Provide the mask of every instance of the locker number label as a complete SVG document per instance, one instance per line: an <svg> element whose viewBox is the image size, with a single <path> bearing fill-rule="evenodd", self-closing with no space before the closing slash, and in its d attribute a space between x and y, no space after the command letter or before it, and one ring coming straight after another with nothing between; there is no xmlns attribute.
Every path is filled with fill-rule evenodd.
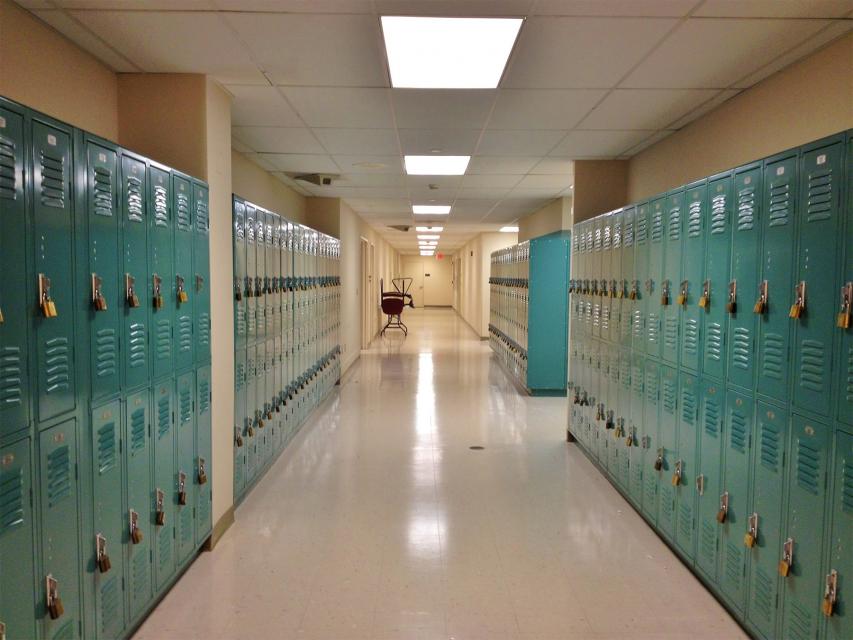
<svg viewBox="0 0 853 640"><path fill-rule="evenodd" d="M57 144L57 140L55 136L53 135L48 135L47 138L47 143L52 146L56 146Z"/></svg>
<svg viewBox="0 0 853 640"><path fill-rule="evenodd" d="M784 166L781 166L776 169L776 175L779 176L784 174L785 173L785 169Z"/></svg>
<svg viewBox="0 0 853 640"><path fill-rule="evenodd" d="M4 468L8 468L14 462L15 458L14 454L6 454L2 459L2 467Z"/></svg>
<svg viewBox="0 0 853 640"><path fill-rule="evenodd" d="M6 120L4 117L0 117L0 128L6 128Z"/></svg>
<svg viewBox="0 0 853 640"><path fill-rule="evenodd" d="M816 161L817 165L821 165L825 164L826 160L826 154L822 154L818 156L817 157Z"/></svg>
<svg viewBox="0 0 853 640"><path fill-rule="evenodd" d="M100 162L105 162L107 161L106 154L100 152L98 157Z"/></svg>

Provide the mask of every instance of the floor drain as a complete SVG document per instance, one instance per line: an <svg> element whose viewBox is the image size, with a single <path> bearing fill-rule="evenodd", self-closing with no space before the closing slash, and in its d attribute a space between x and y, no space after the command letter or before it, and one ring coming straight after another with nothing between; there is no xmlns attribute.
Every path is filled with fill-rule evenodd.
<svg viewBox="0 0 853 640"><path fill-rule="evenodd" d="M485 448L485 447L477 445L473 445L475 446L470 446L469 449L474 450L484 450Z"/></svg>

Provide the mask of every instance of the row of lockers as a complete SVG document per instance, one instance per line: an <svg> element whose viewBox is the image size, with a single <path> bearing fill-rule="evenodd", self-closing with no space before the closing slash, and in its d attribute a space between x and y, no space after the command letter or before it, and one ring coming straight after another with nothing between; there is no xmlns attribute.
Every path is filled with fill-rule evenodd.
<svg viewBox="0 0 853 640"><path fill-rule="evenodd" d="M853 278L853 196L849 169L853 163L853 140L849 133L828 138L692 184L656 198L576 225L571 283L570 432L637 509L755 636L766 638L853 638L850 591L853 581L853 439L848 405L853 402L853 342L849 325L849 283Z"/></svg>
<svg viewBox="0 0 853 640"><path fill-rule="evenodd" d="M525 242L492 253L489 282L490 288L490 326L494 328L496 338L505 337L526 353L527 345L529 292L528 285L529 259L529 243Z"/></svg>

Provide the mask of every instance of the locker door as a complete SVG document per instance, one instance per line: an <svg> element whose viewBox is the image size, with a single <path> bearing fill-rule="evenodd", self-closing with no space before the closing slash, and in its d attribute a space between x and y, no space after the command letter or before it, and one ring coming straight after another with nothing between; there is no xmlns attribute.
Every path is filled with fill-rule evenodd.
<svg viewBox="0 0 853 640"><path fill-rule="evenodd" d="M266 345L265 400L267 411L268 427L266 436L267 438L267 457L271 458L275 452L275 441L277 437L278 427L278 415L275 410L275 399L276 395L275 376L275 366L276 360L275 339L268 339Z"/></svg>
<svg viewBox="0 0 853 640"><path fill-rule="evenodd" d="M0 623L5 624L7 637L12 638L36 638L34 595L35 585L33 512L30 497L32 489L30 439L24 439L0 449L0 523L0 565L5 573L16 578L0 580Z"/></svg>
<svg viewBox="0 0 853 640"><path fill-rule="evenodd" d="M647 277L645 284L646 306L646 355L657 358L661 356L661 343L662 309L660 302L663 289L664 247L664 214L665 198L660 198L650 203L649 228L650 241L648 250Z"/></svg>
<svg viewBox="0 0 853 640"><path fill-rule="evenodd" d="M592 284L592 292L593 296L591 300L592 308L592 336L595 338L601 338L601 315L602 300L601 296L603 273L603 259L602 255L604 247L605 224L602 218L598 217L592 221L593 227L593 250L591 262L591 272L590 276Z"/></svg>
<svg viewBox="0 0 853 640"><path fill-rule="evenodd" d="M786 638L816 638L821 624L821 606L823 598L824 576L822 557L825 523L826 488L830 461L831 432L829 427L822 423L794 415L792 419L791 455L789 457L786 537L782 540L791 539L793 544L793 562L788 576L781 578L783 597L782 636ZM777 547L777 558L783 559L783 547Z"/></svg>
<svg viewBox="0 0 853 640"><path fill-rule="evenodd" d="M728 311L727 306L731 297L737 293L736 289L730 294L729 274L732 228L732 178L730 174L708 180L708 201L705 236L706 240L704 275L700 296L707 287L706 305L703 310L703 338L702 371L705 376L711 376L720 381L724 380L726 360ZM731 311L737 312L736 305ZM745 314L751 309L744 309Z"/></svg>
<svg viewBox="0 0 853 640"><path fill-rule="evenodd" d="M127 545L128 586L130 607L129 620L135 620L149 603L152 595L152 567L151 560L153 515L151 508L151 444L150 395L147 389L127 397L125 406L126 416L125 454L127 471L127 508L123 521L123 540ZM132 541L130 525L132 519L142 535L138 542Z"/></svg>
<svg viewBox="0 0 853 640"><path fill-rule="evenodd" d="M194 371L190 371L177 377L177 450L175 480L173 484L173 493L176 506L176 520L177 563L181 564L192 554L195 543L194 518L193 512L196 501L196 482L194 477L196 466L194 441L195 435L195 424L194 401L196 392Z"/></svg>
<svg viewBox="0 0 853 640"><path fill-rule="evenodd" d="M619 342L623 348L631 348L632 342L632 322L636 300L632 297L631 292L634 285L635 274L634 270L635 240L635 209L631 207L622 212L623 221L622 230L622 249L620 271L617 277L619 290L622 296L619 320Z"/></svg>
<svg viewBox="0 0 853 640"><path fill-rule="evenodd" d="M619 372L618 421L617 425L619 429L617 444L619 453L619 481L625 491L629 493L630 481L630 460L628 442L628 432L630 427L632 394L632 371L630 351L619 349Z"/></svg>
<svg viewBox="0 0 853 640"><path fill-rule="evenodd" d="M80 570L78 521L79 511L78 501L76 419L70 419L40 433L39 475L42 573L38 596L37 616L40 620L40 637L46 640L71 639L80 637ZM50 619L47 609L48 592L47 583L49 579L64 608L64 614L54 621Z"/></svg>
<svg viewBox="0 0 853 640"><path fill-rule="evenodd" d="M122 546L125 542L126 520L122 502L123 473L121 431L121 403L117 400L91 410L91 443L93 454L93 490L95 539L89 542L87 569L92 572L95 584L96 637L110 639L120 636L126 624L124 592L124 567L121 557ZM98 543L104 544L106 553L111 559L111 568L104 574L98 568Z"/></svg>
<svg viewBox="0 0 853 640"><path fill-rule="evenodd" d="M210 535L212 528L212 495L211 491L212 467L212 434L211 397L211 366L207 365L198 369L196 373L196 464L194 476L194 481L196 485L196 545L201 545Z"/></svg>
<svg viewBox="0 0 853 640"><path fill-rule="evenodd" d="M247 312L246 321L247 345L253 345L257 337L259 304L258 291L256 293L257 271L256 219L257 211L253 206L246 204L245 209L246 263L247 282L246 301Z"/></svg>
<svg viewBox="0 0 853 640"><path fill-rule="evenodd" d="M0 309L5 321L0 324L0 389L3 399L0 409L0 438L25 429L28 425L30 398L28 340L27 333L31 293L27 286L30 276L26 274L27 256L27 215L24 191L24 174L25 152L23 116L0 105L0 271L8 276L0 278ZM10 631L10 636L14 637L14 631ZM17 274L14 278L7 274Z"/></svg>
<svg viewBox="0 0 853 640"><path fill-rule="evenodd" d="M234 239L233 254L234 281L233 285L234 307L235 349L245 348L248 324L247 317L247 307L250 301L248 297L247 253L246 234L246 208L243 202L235 198L233 205L233 227Z"/></svg>
<svg viewBox="0 0 853 640"><path fill-rule="evenodd" d="M836 368L838 407L837 415L840 421L853 427L853 326L846 329L835 329L841 333L841 347L839 353L840 363ZM846 222L846 229L843 253L843 268L840 274L841 280L838 284L845 287L853 287L853 132L848 132L846 172L847 180L847 209L844 215Z"/></svg>
<svg viewBox="0 0 853 640"><path fill-rule="evenodd" d="M652 463L645 445L646 426L643 419L644 385L645 364L642 357L634 352L631 356L631 382L630 417L628 421L628 431L632 438L632 444L629 448L629 493L635 504L639 507L643 504L643 478Z"/></svg>
<svg viewBox="0 0 853 640"><path fill-rule="evenodd" d="M193 207L193 187L189 180L173 174L173 186L175 222L174 247L175 253L175 317L176 349L174 363L175 369L183 369L193 364L194 342L193 330L195 287L193 280L193 269L194 221L192 217Z"/></svg>
<svg viewBox="0 0 853 640"><path fill-rule="evenodd" d="M266 342L260 342L256 345L255 376L256 381L255 388L254 404L256 411L258 428L256 441L257 459L257 466L258 470L263 468L268 458L267 451L267 446L269 435L267 412L266 377L267 362L266 347Z"/></svg>
<svg viewBox="0 0 853 640"><path fill-rule="evenodd" d="M664 240L664 265L661 287L662 341L661 357L664 362L674 365L678 365L681 339L680 326L682 310L677 301L682 288L681 270L684 217L684 190L677 190L667 196L666 201ZM666 304L662 297L667 294Z"/></svg>
<svg viewBox="0 0 853 640"><path fill-rule="evenodd" d="M34 280L29 295L35 308L35 325L38 421L43 421L74 409L76 405L74 314L72 246L71 153L71 136L68 132L35 119L32 124L33 232L35 245ZM46 318L39 308L47 292L48 280L50 297L58 317Z"/></svg>
<svg viewBox="0 0 853 640"><path fill-rule="evenodd" d="M793 322L789 317L790 305L793 301L793 266L797 243L796 231L797 173L797 155L794 153L765 163L763 186L763 207L767 214L762 221L762 252L760 284L768 290L766 308L759 318L758 361L759 365L757 391L761 395L786 404L789 398L791 333L793 329Z"/></svg>
<svg viewBox="0 0 853 640"><path fill-rule="evenodd" d="M646 458L646 465L644 470L643 513L653 524L657 522L658 516L657 500L660 478L665 472L664 467L657 471L654 465L660 452L659 436L660 424L660 365L648 359L645 363L644 382L644 400L643 417Z"/></svg>
<svg viewBox="0 0 853 640"><path fill-rule="evenodd" d="M153 511L155 515L154 540L155 591L162 589L174 573L176 560L175 541L175 501L173 488L175 484L175 432L173 410L173 384L169 379L154 386L154 478Z"/></svg>
<svg viewBox="0 0 853 640"><path fill-rule="evenodd" d="M256 334L258 342L266 339L268 309L267 305L268 299L266 286L267 278L265 257L266 243L266 237L265 210L257 209L255 214L256 234L256 292L257 298L256 321Z"/></svg>
<svg viewBox="0 0 853 640"><path fill-rule="evenodd" d="M247 443L248 437L246 426L248 412L246 404L246 381L247 369L245 348L238 348L235 353L235 384L234 425L235 432L234 443L234 494L235 498L241 495L246 482Z"/></svg>
<svg viewBox="0 0 853 640"><path fill-rule="evenodd" d="M696 484L698 495L698 543L696 559L696 567L713 583L717 583L717 569L719 557L719 525L717 518L720 505L722 464L723 452L722 439L724 415L724 389L718 382L702 378L700 394L699 437L699 464Z"/></svg>
<svg viewBox="0 0 853 640"><path fill-rule="evenodd" d="M677 436L676 429L678 418L678 373L673 367L661 366L660 382L661 386L660 421L658 443L659 452L662 456L662 467L658 477L658 530L669 540L674 540L676 529L676 492L672 482L672 477L676 469L675 464L677 460Z"/></svg>
<svg viewBox="0 0 853 640"><path fill-rule="evenodd" d="M194 290L193 308L194 312L195 364L204 365L209 363L211 359L211 336L210 279L209 256L210 252L209 243L209 193L206 185L197 182L193 184L194 193L195 229L193 238Z"/></svg>
<svg viewBox="0 0 853 640"><path fill-rule="evenodd" d="M90 391L94 402L118 393L120 385L119 346L121 297L119 291L119 246L117 242L119 225L118 208L118 160L115 150L86 139L85 153L86 221L88 237L87 254L81 262L88 266L82 277L86 287L80 294L81 299L85 298L88 304L87 315L90 345Z"/></svg>
<svg viewBox="0 0 853 640"><path fill-rule="evenodd" d="M258 422L259 412L257 402L258 391L257 361L257 346L249 346L246 351L246 414L247 436L244 440L245 444L247 460L246 472L247 472L246 480L249 484L254 480L258 466L258 441L262 439Z"/></svg>
<svg viewBox="0 0 853 640"><path fill-rule="evenodd" d="M152 375L155 379L168 374L173 370L174 352L173 322L175 306L173 235L173 216L170 174L166 171L152 165L149 170L149 204L151 211L149 218L149 276L151 280L152 298L149 302L152 307L151 331L153 367Z"/></svg>
<svg viewBox="0 0 853 640"><path fill-rule="evenodd" d="M842 230L843 160L844 148L841 139L835 139L832 143L804 151L801 160L800 216L798 229L800 242L797 258L796 281L806 283L806 312L794 322L796 335L794 360L795 372L793 403L795 407L820 416L829 416L831 412L833 346L836 330L835 319L838 308L838 294L835 285L839 271L838 254L839 240Z"/></svg>
<svg viewBox="0 0 853 640"><path fill-rule="evenodd" d="M747 529L749 510L749 487L755 412L755 405L752 395L729 390L726 399L726 425L724 430L725 444L723 482L719 493L720 507L726 505L725 521L720 524L720 550L719 587L729 603L739 612L743 612L746 604L747 588L746 569L749 550L744 545L744 534Z"/></svg>
<svg viewBox="0 0 853 640"><path fill-rule="evenodd" d="M148 336L150 300L153 294L147 268L148 251L147 232L146 164L141 160L125 155L121 161L122 170L121 215L123 257L123 275L120 282L123 287L120 292L120 299L116 299L114 304L121 307L123 319L123 344L121 348L125 388L135 388L148 382L150 362Z"/></svg>
<svg viewBox="0 0 853 640"><path fill-rule="evenodd" d="M621 341L621 320L624 291L622 287L622 259L624 239L624 219L622 211L610 215L612 222L612 242L611 255L609 263L609 273L608 290L610 297L609 320L609 339L611 343L619 345Z"/></svg>
<svg viewBox="0 0 853 640"><path fill-rule="evenodd" d="M277 297L274 290L274 280L277 271L275 267L274 252L274 224L275 214L267 212L265 216L265 243L264 250L266 293L266 306L265 329L267 338L273 338L278 315L276 307L276 303Z"/></svg>
<svg viewBox="0 0 853 640"><path fill-rule="evenodd" d="M697 452L698 424L700 401L700 391L699 380L695 376L682 373L680 379L678 416L677 441L677 452L673 469L670 474L671 486L675 486L675 497L676 519L675 540L679 549L691 560L695 557L696 543L696 530L695 525L698 495L696 479L698 475Z"/></svg>
<svg viewBox="0 0 853 640"><path fill-rule="evenodd" d="M274 373L274 384L273 386L276 399L276 411L274 415L276 424L275 431L275 436L272 449L276 452L281 451L285 424L284 418L285 414L281 401L284 387L283 378L283 361L282 338L278 335L274 341L275 360Z"/></svg>
<svg viewBox="0 0 853 640"><path fill-rule="evenodd" d="M646 321L647 307L653 297L647 293L646 284L649 280L649 251L650 247L649 230L649 214L650 206L646 203L638 205L635 212L634 280L631 286L634 293L631 327L631 344L634 351L638 353L644 353L646 348Z"/></svg>
<svg viewBox="0 0 853 640"><path fill-rule="evenodd" d="M735 287L736 301L735 312L729 315L729 329L731 338L728 342L726 376L729 383L752 390L755 384L756 372L756 354L757 316L752 309L758 294L759 276L760 234L762 216L761 207L761 186L762 170L759 164L736 170L734 178L735 210L733 217L731 269L729 287Z"/></svg>
<svg viewBox="0 0 853 640"><path fill-rule="evenodd" d="M699 306L705 289L704 277L704 245L708 231L705 222L707 205L707 185L705 180L688 186L685 191L685 215L683 249L683 268L678 291L683 289L686 295L680 313L680 361L682 367L692 372L699 372L701 347L704 343L702 320L703 308Z"/></svg>
<svg viewBox="0 0 853 640"><path fill-rule="evenodd" d="M609 342L611 338L611 318L612 304L610 287L612 283L612 273L614 257L614 250L613 245L615 216L611 214L601 215L602 242L601 253L601 265L599 277L599 292L601 299L601 315L600 319L601 339Z"/></svg>
<svg viewBox="0 0 853 640"><path fill-rule="evenodd" d="M833 571L837 573L838 596L832 617L827 620L826 636L832 640L842 640L853 637L853 587L853 552L851 548L853 544L853 435L838 431L836 435L834 462L832 469L834 480L834 490L831 506L832 521L829 554L828 560L824 564L824 574L829 574Z"/></svg>
<svg viewBox="0 0 853 640"><path fill-rule="evenodd" d="M749 516L757 517L758 531L755 546L748 550L750 556L748 568L749 578L749 592L747 615L749 622L767 638L775 637L778 607L779 583L778 564L781 557L782 541L781 531L784 524L783 511L783 488L785 484L785 452L788 441L788 420L786 412L774 405L758 402L756 413L757 437L753 468L752 507L739 533L742 537L749 529Z"/></svg>

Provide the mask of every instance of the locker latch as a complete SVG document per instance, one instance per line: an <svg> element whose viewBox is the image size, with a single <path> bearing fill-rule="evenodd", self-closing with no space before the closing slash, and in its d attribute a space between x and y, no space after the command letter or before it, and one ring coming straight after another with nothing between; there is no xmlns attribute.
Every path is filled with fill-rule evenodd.
<svg viewBox="0 0 853 640"><path fill-rule="evenodd" d="M688 296L689 288L689 280L685 280L680 283L680 290L679 294L677 298L677 304L681 306L686 305Z"/></svg>
<svg viewBox="0 0 853 640"><path fill-rule="evenodd" d="M629 447L635 446L636 442L636 427L632 425L629 429L626 439L626 446Z"/></svg>
<svg viewBox="0 0 853 640"><path fill-rule="evenodd" d="M720 497L719 509L716 516L717 522L721 524L725 523L727 518L729 507L729 494L726 490Z"/></svg>
<svg viewBox="0 0 853 640"><path fill-rule="evenodd" d="M165 499L165 493L158 487L155 492L156 499L155 510L155 521L158 526L163 526L166 524Z"/></svg>
<svg viewBox="0 0 853 640"><path fill-rule="evenodd" d="M253 284L253 279L247 276L245 278L245 282L246 298L250 298L254 297Z"/></svg>
<svg viewBox="0 0 853 640"><path fill-rule="evenodd" d="M744 543L746 547L750 548L754 547L757 541L758 533L758 515L755 511L748 519L748 529L744 537Z"/></svg>
<svg viewBox="0 0 853 640"><path fill-rule="evenodd" d="M38 274L38 295L39 307L44 318L52 318L57 317L58 313L54 302L51 297L50 292L51 283L50 279L43 274Z"/></svg>
<svg viewBox="0 0 853 640"><path fill-rule="evenodd" d="M598 280L594 278L591 282L591 292L590 290L591 295L598 295Z"/></svg>
<svg viewBox="0 0 853 640"><path fill-rule="evenodd" d="M261 277L255 277L255 294L259 297L266 293L263 287Z"/></svg>
<svg viewBox="0 0 853 640"><path fill-rule="evenodd" d="M125 297L129 308L138 308L140 304L138 296L135 291L135 279L131 274L127 273L125 275Z"/></svg>
<svg viewBox="0 0 853 640"><path fill-rule="evenodd" d="M235 277L234 280L234 293L236 301L242 301L243 297L243 293L241 284L239 278Z"/></svg>
<svg viewBox="0 0 853 640"><path fill-rule="evenodd" d="M615 427L614 411L612 410L607 411L606 414L604 411L604 406L602 403L602 413L604 413L605 421L605 428L609 430L610 429L614 429Z"/></svg>
<svg viewBox="0 0 853 640"><path fill-rule="evenodd" d="M55 620L61 617L64 613L64 608L58 590L58 582L50 573L46 577L46 605L50 619Z"/></svg>
<svg viewBox="0 0 853 640"><path fill-rule="evenodd" d="M661 288L661 305L666 306L670 304L670 280L663 280Z"/></svg>
<svg viewBox="0 0 853 640"><path fill-rule="evenodd" d="M203 290L204 284L204 277L198 274L196 274L195 279L195 284L196 292L200 292Z"/></svg>
<svg viewBox="0 0 853 640"><path fill-rule="evenodd" d="M674 472L672 477L671 482L673 486L677 486L681 484L682 476L682 462L683 461L679 460L675 462L674 468Z"/></svg>
<svg viewBox="0 0 853 640"><path fill-rule="evenodd" d="M153 297L153 307L156 309L160 309L163 307L162 286L162 278L156 273L152 275Z"/></svg>
<svg viewBox="0 0 853 640"><path fill-rule="evenodd" d="M93 307L95 311L107 311L107 302L103 294L102 287L103 289L103 283L102 278L95 273L91 273L91 296Z"/></svg>
<svg viewBox="0 0 853 640"><path fill-rule="evenodd" d="M705 478L704 474L701 474L696 477L696 488L698 496L703 496L704 494Z"/></svg>
<svg viewBox="0 0 853 640"><path fill-rule="evenodd" d="M795 300L789 312L789 317L795 319L799 319L805 311L806 305L806 281L800 281L795 287Z"/></svg>
<svg viewBox="0 0 853 640"><path fill-rule="evenodd" d="M184 507L187 503L187 499L186 484L187 477L185 472L179 470L178 479L178 504Z"/></svg>
<svg viewBox="0 0 853 640"><path fill-rule="evenodd" d="M653 466L656 471L661 471L663 467L664 452L664 448L659 448L657 454L655 461Z"/></svg>
<svg viewBox="0 0 853 640"><path fill-rule="evenodd" d="M768 293L769 295L769 288L768 281L764 279L759 285L759 296L754 306L754 313L761 315L765 313L766 311L769 300Z"/></svg>
<svg viewBox="0 0 853 640"><path fill-rule="evenodd" d="M847 282L841 289L841 303L840 310L837 317L837 326L842 329L849 329L851 326L851 314L853 314L853 309L851 309L851 305L853 305L853 282Z"/></svg>
<svg viewBox="0 0 853 640"><path fill-rule="evenodd" d="M619 288L619 298L623 297L622 295L622 291L621 287L618 287L617 282L614 278L610 283L610 298L617 298L617 288Z"/></svg>
<svg viewBox="0 0 853 640"><path fill-rule="evenodd" d="M184 303L188 302L188 294L185 288L185 279L180 275L176 275L176 294L178 303Z"/></svg>
<svg viewBox="0 0 853 640"><path fill-rule="evenodd" d="M710 306L710 296L711 280L705 280L703 284L703 289L698 304L700 308L706 309Z"/></svg>
<svg viewBox="0 0 853 640"><path fill-rule="evenodd" d="M830 617L834 614L835 607L837 600L838 571L833 569L826 577L825 582L825 588L822 606L822 611L825 616Z"/></svg>
<svg viewBox="0 0 853 640"><path fill-rule="evenodd" d="M780 576L785 577L789 575L793 562L793 557L794 541L792 537L790 537L783 543L782 558L780 561L778 569Z"/></svg>
<svg viewBox="0 0 853 640"><path fill-rule="evenodd" d="M203 485L207 483L208 480L206 472L206 463L205 458L199 457L198 462L198 474L197 479L199 485Z"/></svg>
<svg viewBox="0 0 853 640"><path fill-rule="evenodd" d="M728 298L726 306L727 313L733 314L737 312L737 284L736 280L732 280L729 284L728 289Z"/></svg>
<svg viewBox="0 0 853 640"><path fill-rule="evenodd" d="M606 279L602 279L601 282L600 295L603 297L608 297L610 294L609 290L608 292L609 287L609 283Z"/></svg>
<svg viewBox="0 0 853 640"><path fill-rule="evenodd" d="M632 283L631 289L628 297L632 300L638 299L640 295L639 292L640 284L638 280L634 280Z"/></svg>
<svg viewBox="0 0 853 640"><path fill-rule="evenodd" d="M241 431L239 427L235 427L235 443L238 448L242 447L243 445L243 439Z"/></svg>
<svg viewBox="0 0 853 640"><path fill-rule="evenodd" d="M5 623L1 622L0 623L0 640L6 640L6 627Z"/></svg>
<svg viewBox="0 0 853 640"><path fill-rule="evenodd" d="M98 533L96 536L96 562L100 573L103 574L107 573L111 568L111 564L109 556L107 553L106 539L102 533Z"/></svg>
<svg viewBox="0 0 853 640"><path fill-rule="evenodd" d="M624 299L626 295L627 284L627 280L620 280L618 286L618 299Z"/></svg>
<svg viewBox="0 0 853 640"><path fill-rule="evenodd" d="M130 508L129 513L129 530L132 544L139 544L143 539L143 535L141 530L139 527L139 516L137 512Z"/></svg>

